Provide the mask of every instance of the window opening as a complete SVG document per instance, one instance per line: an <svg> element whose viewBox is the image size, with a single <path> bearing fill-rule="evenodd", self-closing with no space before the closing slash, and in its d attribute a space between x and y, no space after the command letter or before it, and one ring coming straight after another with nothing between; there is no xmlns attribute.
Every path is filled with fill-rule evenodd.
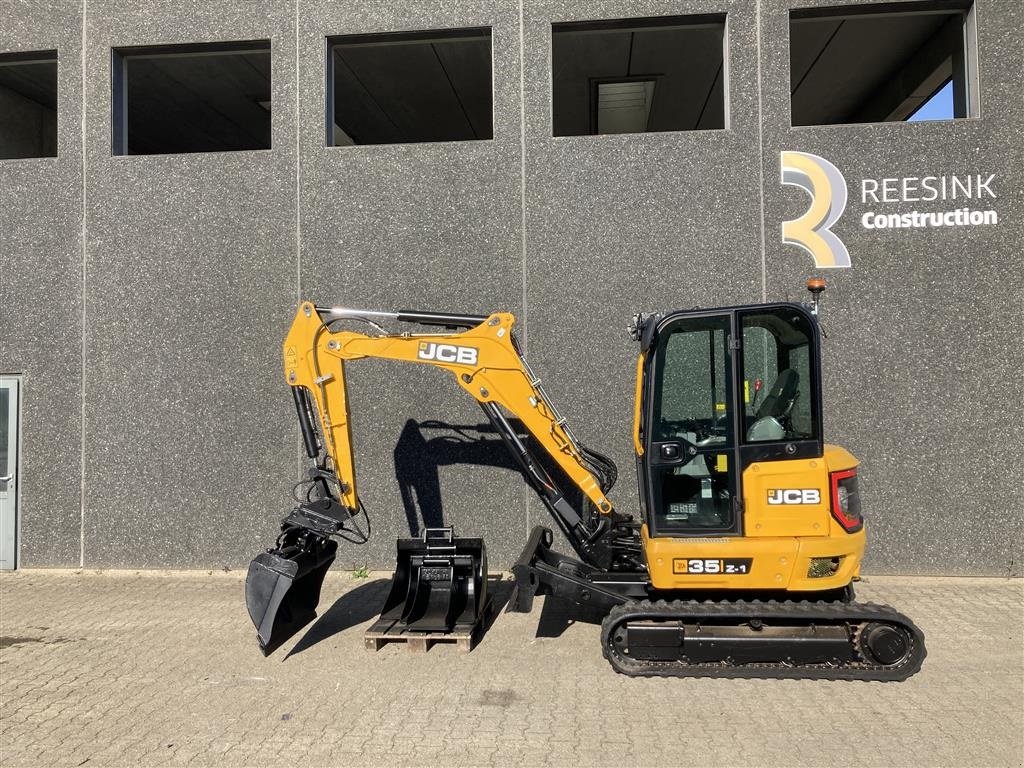
<svg viewBox="0 0 1024 768"><path fill-rule="evenodd" d="M941 120L949 120L955 118L954 100L953 93L954 89L952 80L948 80L938 91L907 118L907 122L915 122Z"/></svg>
<svg viewBox="0 0 1024 768"><path fill-rule="evenodd" d="M974 10L970 3L942 0L795 10L790 13L791 118L794 126L964 118L978 116ZM928 112L929 117L913 117L939 94L950 109Z"/></svg>
<svg viewBox="0 0 1024 768"><path fill-rule="evenodd" d="M491 48L491 31L488 27L456 30L338 37L328 39L327 125L326 144L331 146L484 140L493 138Z"/></svg>
<svg viewBox="0 0 1024 768"><path fill-rule="evenodd" d="M570 136L726 128L726 102L725 15L711 16L687 16L555 24L552 28L552 87L553 135Z"/></svg>
<svg viewBox="0 0 1024 768"><path fill-rule="evenodd" d="M271 54L269 41L114 49L112 59L113 108L112 123L113 155L126 155L213 152L271 149Z"/></svg>
<svg viewBox="0 0 1024 768"><path fill-rule="evenodd" d="M57 157L57 51L50 51L0 54L0 159Z"/></svg>

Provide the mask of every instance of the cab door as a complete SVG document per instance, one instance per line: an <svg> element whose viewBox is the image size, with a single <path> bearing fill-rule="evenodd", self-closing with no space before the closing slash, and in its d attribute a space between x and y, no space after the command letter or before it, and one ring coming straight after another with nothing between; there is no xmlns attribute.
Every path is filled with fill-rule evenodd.
<svg viewBox="0 0 1024 768"><path fill-rule="evenodd" d="M674 536L742 533L740 474L737 470L737 429L735 409L735 320L732 312L686 313L668 315L659 325L655 342L648 357L645 415L642 493L649 532L653 536Z"/></svg>

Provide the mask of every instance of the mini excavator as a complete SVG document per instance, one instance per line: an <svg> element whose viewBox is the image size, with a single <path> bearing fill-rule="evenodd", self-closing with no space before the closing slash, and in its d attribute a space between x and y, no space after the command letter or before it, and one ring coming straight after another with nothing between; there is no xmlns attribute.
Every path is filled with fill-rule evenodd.
<svg viewBox="0 0 1024 768"><path fill-rule="evenodd" d="M308 478L295 487L297 505L282 523L276 546L253 559L246 582L246 601L262 650L267 655L314 618L323 580L341 539L362 544L369 535L369 519L358 496L345 375L346 364L371 357L441 368L479 405L576 556L556 552L551 528L536 526L512 570L516 584L507 610L529 612L536 594L555 596L602 612L601 648L614 670L629 676L784 678L901 681L919 671L926 653L923 635L909 618L886 606L853 601L866 539L855 457L841 447L824 443L818 310L824 280L812 279L810 303L773 303L635 315L628 333L638 345L632 432L640 496L639 517L618 511L608 495L618 475L612 460L577 440L524 358L512 314L468 315L406 311L382 312L301 304L284 343L284 367L310 466ZM383 611L412 631L439 631L478 620L486 600L486 553L481 539L455 538L450 529L427 529L420 539L399 540L396 573ZM366 332L342 329L358 322Z"/></svg>

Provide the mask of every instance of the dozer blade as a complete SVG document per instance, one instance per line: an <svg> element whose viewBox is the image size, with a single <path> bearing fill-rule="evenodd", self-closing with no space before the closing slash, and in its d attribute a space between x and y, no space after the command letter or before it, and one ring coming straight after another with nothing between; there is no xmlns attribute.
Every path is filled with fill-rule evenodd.
<svg viewBox="0 0 1024 768"><path fill-rule="evenodd" d="M486 587L487 570L486 551L483 540L478 538L455 538L451 528L425 530L420 539L397 539L397 562L392 584L378 623L402 631L445 633L460 628L474 627L481 620L487 602Z"/></svg>
<svg viewBox="0 0 1024 768"><path fill-rule="evenodd" d="M335 558L337 542L308 530L294 529L283 534L281 545L258 556L250 563L245 586L246 602L249 614L257 630L257 638L264 656L268 655L316 617L316 609L325 575Z"/></svg>

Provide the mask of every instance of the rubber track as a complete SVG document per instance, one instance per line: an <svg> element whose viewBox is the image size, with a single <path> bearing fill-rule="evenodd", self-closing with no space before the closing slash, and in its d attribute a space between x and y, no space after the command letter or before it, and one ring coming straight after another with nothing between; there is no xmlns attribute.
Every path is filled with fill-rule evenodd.
<svg viewBox="0 0 1024 768"><path fill-rule="evenodd" d="M910 619L889 606L867 603L845 603L778 601L699 602L695 601L633 601L613 608L603 622L601 638L603 654L617 672L630 676L851 680L895 682L904 680L919 671L926 654L923 633ZM689 623L713 623L717 620L737 620L741 624L756 618L775 624L818 622L832 624L856 624L858 633L867 623L878 622L898 625L909 632L911 639L910 652L902 663L890 666L879 665L862 660L840 665L818 664L792 665L784 662L739 664L675 661L634 660L617 652L610 639L615 628L626 622L646 620L679 620Z"/></svg>

